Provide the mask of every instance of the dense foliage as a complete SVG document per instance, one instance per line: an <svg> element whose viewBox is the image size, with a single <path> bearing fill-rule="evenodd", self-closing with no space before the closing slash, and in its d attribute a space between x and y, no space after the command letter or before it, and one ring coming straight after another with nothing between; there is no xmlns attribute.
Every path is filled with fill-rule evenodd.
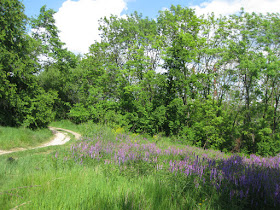
<svg viewBox="0 0 280 210"><path fill-rule="evenodd" d="M0 60L1 85L0 94L0 125L10 125L15 126L23 124L30 127L44 127L54 117L58 119L68 118L77 123L89 121L108 124L114 127L124 127L132 132L176 136L184 143L206 148L265 155L274 155L280 152L279 117L279 101L280 93L279 78L280 52L279 48L280 18L279 14L249 14L242 10L237 14L225 17L205 16L197 16L193 9L173 6L168 10L160 11L156 20L143 17L136 12L124 18L114 17L100 19L101 41L91 45L88 53L82 57L75 55L67 50L59 39L53 16L54 12L43 7L39 16L31 20L32 36L26 33L27 19L23 12L23 6L18 0L6 0L1 2L1 27L5 27L0 40L1 55Z"/></svg>
<svg viewBox="0 0 280 210"><path fill-rule="evenodd" d="M38 66L37 51L38 43L28 35L26 28L27 18L23 13L24 7L18 0L4 0L0 2L0 11L1 15L0 20L1 29L0 40L0 125L16 126L23 125L33 128L46 126L52 118L52 110L53 102L56 97L54 92L45 91L39 84L36 75L39 70Z"/></svg>
<svg viewBox="0 0 280 210"><path fill-rule="evenodd" d="M236 15L215 18L213 14L206 17L198 17L194 10L173 5L169 10L161 11L156 21L143 17L136 12L125 19L116 17L105 18L100 21L101 42L92 45L89 52L72 72L76 82L76 104L71 108L69 116L74 122L79 123L89 120L127 127L130 131L148 133L152 135L159 133L179 136L183 142L205 148L214 148L219 150L272 155L279 153L279 84L279 41L280 23L279 14L250 14L243 11Z"/></svg>

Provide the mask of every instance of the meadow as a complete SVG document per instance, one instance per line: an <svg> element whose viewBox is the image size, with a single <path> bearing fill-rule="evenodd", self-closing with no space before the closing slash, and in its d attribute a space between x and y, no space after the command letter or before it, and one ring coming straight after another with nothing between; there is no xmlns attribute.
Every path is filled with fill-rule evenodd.
<svg viewBox="0 0 280 210"><path fill-rule="evenodd" d="M52 132L48 129L42 129L34 130L22 127L19 128L7 127L0 126L0 149L4 150L8 150L14 148L27 148L31 146L37 146L43 143L48 141L53 137Z"/></svg>
<svg viewBox="0 0 280 210"><path fill-rule="evenodd" d="M247 156L239 154L226 154L220 151L206 150L195 147L182 145L174 140L157 136L150 137L124 132L122 128L114 129L104 126L87 123L76 125L66 121L51 124L60 127L82 132L84 138L79 141L72 140L63 146L56 146L21 152L0 156L0 205L2 209L16 208L23 209L276 209L280 207L280 176L279 167L280 157L260 157L255 155Z"/></svg>
<svg viewBox="0 0 280 210"><path fill-rule="evenodd" d="M0 151L15 148L32 148L50 140L53 135L47 126L65 128L82 134L83 138L79 140L72 139L64 145L20 151L0 156L0 209L177 209L280 209L280 111L279 107L280 95L279 75L280 53L279 43L280 25L280 14L265 14L249 13L243 9L231 16L200 15L192 8L175 5L158 12L157 18L144 17L138 12L120 17L113 15L100 19L98 30L101 39L89 45L86 55L72 53L60 39L54 9L42 6L37 17L28 18L24 11L25 5L19 0L0 0L0 24L2 28L0 37ZM52 122L60 119L68 119L72 121Z"/></svg>

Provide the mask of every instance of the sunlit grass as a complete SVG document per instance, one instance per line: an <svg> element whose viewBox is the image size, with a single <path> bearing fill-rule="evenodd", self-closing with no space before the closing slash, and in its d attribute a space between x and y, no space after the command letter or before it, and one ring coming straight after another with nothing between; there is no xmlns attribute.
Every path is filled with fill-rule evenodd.
<svg viewBox="0 0 280 210"><path fill-rule="evenodd" d="M11 149L14 148L24 148L36 146L48 141L50 141L52 137L53 136L51 131L47 129L32 130L27 128L20 128L4 127L0 126L0 149L5 150Z"/></svg>
<svg viewBox="0 0 280 210"><path fill-rule="evenodd" d="M80 133L82 136L87 137L94 137L97 135L101 135L105 138L110 139L114 137L114 135L113 130L109 127L103 125L95 124L91 122L83 123L78 125L73 123L68 120L61 120L63 121L59 121L53 122L50 124L50 126L67 129Z"/></svg>
<svg viewBox="0 0 280 210"><path fill-rule="evenodd" d="M34 155L19 158L12 163L8 163L4 157L0 160L0 167L4 167L5 171L0 172L1 180L7 179L10 181L1 183L0 198L0 205L4 209L10 209L19 206L23 209L174 209L187 208L196 204L195 197L190 184L189 191L184 196L175 193L179 186L164 174L159 175L153 174L130 178L121 174L118 168L99 165L88 167L77 164L63 164L63 161L55 162L55 151L52 155L32 154ZM64 152L58 149L59 154Z"/></svg>
<svg viewBox="0 0 280 210"><path fill-rule="evenodd" d="M277 157L264 159L254 156L242 159L238 156L229 159L230 154L225 154L219 151L209 150L183 145L168 138L158 138L120 132L104 126L91 124L73 125L69 122L55 126L70 129L77 126L75 131L85 132L83 139L79 141L73 139L65 145L15 153L8 155L0 156L0 205L2 209L18 208L23 209L241 209L253 207L272 208L275 200L275 206L279 206L274 197L269 197L268 193L273 192L274 188L268 189L261 188L269 185L274 186L278 175ZM254 198L256 186L250 181L250 177L259 182L261 192L266 192L267 204L262 198L259 192L260 199ZM258 178L258 173L262 176L266 169L269 175L266 179ZM243 180L250 190L248 196L241 181ZM269 179L274 183L265 183Z"/></svg>

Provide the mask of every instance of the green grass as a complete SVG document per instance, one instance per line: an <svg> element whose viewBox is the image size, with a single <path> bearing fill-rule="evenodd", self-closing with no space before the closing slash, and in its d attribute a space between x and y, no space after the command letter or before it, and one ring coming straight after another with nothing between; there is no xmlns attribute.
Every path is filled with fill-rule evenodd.
<svg viewBox="0 0 280 210"><path fill-rule="evenodd" d="M72 139L67 144L60 146L55 146L20 152L0 156L0 206L2 210L14 208L27 209L221 209L228 208L227 203L222 200L220 195L216 193L213 188L195 188L195 176L192 176L187 179L179 174L175 175L165 170L158 171L152 170L150 166L146 165L143 173L138 173L141 166L141 162L138 169L136 164L136 168L124 170L119 165L109 164L104 164L104 161L91 161L81 164L73 158L70 148L72 144L77 140ZM109 142L116 138L116 131L108 127L89 123L78 125L73 124L68 121L52 122L51 126L69 129L84 134L85 138L102 137L102 141ZM158 145L163 148L171 146L182 147L180 144L176 144L169 139L161 138L155 138L146 136L147 140L134 134L130 134L132 142L134 138L140 143L154 142Z"/></svg>
<svg viewBox="0 0 280 210"><path fill-rule="evenodd" d="M91 122L83 123L78 125L73 123L68 120L61 120L63 121L59 121L53 122L49 125L54 127L68 129L79 133L83 136L87 138L92 138L97 136L101 136L105 139L112 140L110 139L115 138L115 135L112 129L109 127L103 125L97 124L95 124Z"/></svg>
<svg viewBox="0 0 280 210"><path fill-rule="evenodd" d="M4 127L0 126L0 149L4 150L8 150L14 148L26 148L36 146L41 144L50 140L53 136L51 131L47 129L33 130L25 128L20 128Z"/></svg>
<svg viewBox="0 0 280 210"><path fill-rule="evenodd" d="M57 121L50 123L50 126L55 127L63 128L71 130L76 132L80 132L84 129L80 128L83 126L75 124L71 122L68 120L63 120L61 121Z"/></svg>
<svg viewBox="0 0 280 210"><path fill-rule="evenodd" d="M89 167L76 164L63 164L63 161L55 161L54 156L56 152L63 153L62 149L57 147L55 152L52 150L51 154L33 153L19 157L13 162L8 162L6 158L0 158L0 167L3 169L0 173L0 206L4 209L10 209L19 206L23 209L194 209L203 208L202 203L200 207L200 195L194 193L190 182L190 188L183 194L176 194L178 186L175 182L163 177L155 175L143 176L130 178L123 176L117 168L108 168L98 165ZM205 203L203 207L211 207L212 204Z"/></svg>

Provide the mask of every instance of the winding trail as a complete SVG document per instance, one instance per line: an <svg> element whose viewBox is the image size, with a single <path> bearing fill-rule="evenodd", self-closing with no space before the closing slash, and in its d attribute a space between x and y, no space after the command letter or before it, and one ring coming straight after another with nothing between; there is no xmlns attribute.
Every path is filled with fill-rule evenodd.
<svg viewBox="0 0 280 210"><path fill-rule="evenodd" d="M69 141L71 139L69 135L69 133L73 134L77 140L81 139L81 135L80 134L67 129L60 128L54 127L49 127L49 129L53 132L54 136L52 140L39 146L38 146L31 148L17 148L10 150L0 150L0 155L8 154L11 153L15 152L28 150L40 148L51 146L60 145L62 145ZM63 131L65 132L60 132Z"/></svg>

